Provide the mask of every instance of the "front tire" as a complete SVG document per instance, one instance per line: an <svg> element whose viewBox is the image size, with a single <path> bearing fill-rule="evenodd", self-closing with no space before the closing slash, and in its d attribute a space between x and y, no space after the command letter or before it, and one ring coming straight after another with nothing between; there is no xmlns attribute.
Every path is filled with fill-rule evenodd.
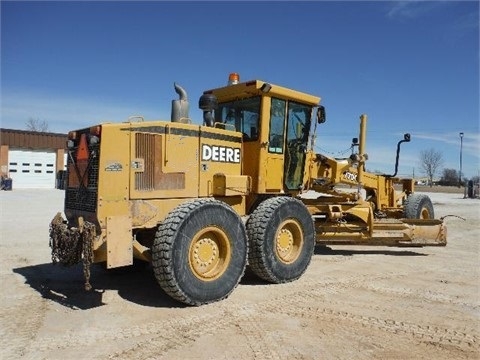
<svg viewBox="0 0 480 360"><path fill-rule="evenodd" d="M246 265L247 253L247 241L245 228L241 219L235 211L223 202L210 199L197 199L181 205L174 209L160 225L157 232L152 250L152 264L157 281L165 292L173 298L188 305L200 305L217 301L225 298L235 289L244 273Z"/></svg>
<svg viewBox="0 0 480 360"><path fill-rule="evenodd" d="M403 205L404 207L404 217L408 219L434 219L434 210L433 205L430 199L427 195L413 193L407 197Z"/></svg>
<svg viewBox="0 0 480 360"><path fill-rule="evenodd" d="M274 197L266 200L259 205L249 218L246 225L249 242L249 266L256 275L265 280L274 283L284 283L298 279L306 270L313 254L315 243L315 231L312 218L307 209L301 201L287 197Z"/></svg>

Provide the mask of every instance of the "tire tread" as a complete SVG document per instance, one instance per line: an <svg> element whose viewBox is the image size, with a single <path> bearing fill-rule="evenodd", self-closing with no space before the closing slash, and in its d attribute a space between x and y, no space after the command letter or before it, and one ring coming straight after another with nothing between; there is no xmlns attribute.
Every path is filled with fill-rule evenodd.
<svg viewBox="0 0 480 360"><path fill-rule="evenodd" d="M216 200L212 198L205 198L189 201L180 205L171 212L159 226L156 235L152 251L152 263L155 276L162 289L170 296L176 300L189 305L199 306L212 301L204 301L190 297L182 290L180 285L175 277L172 259L172 250L175 237L177 231L181 225L190 214L193 211L208 203L213 203L229 211L233 212L238 216L231 207L221 201ZM229 296L231 292L235 289L243 275L245 270L244 265L242 273L234 287L224 296L220 299L216 299L215 301L221 300ZM245 247L249 243L245 241ZM243 225L239 217L239 222ZM235 241L241 241L239 238Z"/></svg>
<svg viewBox="0 0 480 360"><path fill-rule="evenodd" d="M274 283L283 283L293 281L299 278L307 268L311 260L313 253L313 245L311 254L308 254L309 258L305 268L303 272L292 278L283 278L277 275L271 270L267 260L267 255L263 250L263 245L266 239L267 227L270 220L274 215L275 211L281 206L285 206L285 204L297 202L303 206L302 202L294 198L283 196L285 197L278 197L270 198L262 202L251 215L246 225L247 235L249 242L248 253L249 267L257 276L266 281ZM313 236L315 239L315 232L313 227Z"/></svg>

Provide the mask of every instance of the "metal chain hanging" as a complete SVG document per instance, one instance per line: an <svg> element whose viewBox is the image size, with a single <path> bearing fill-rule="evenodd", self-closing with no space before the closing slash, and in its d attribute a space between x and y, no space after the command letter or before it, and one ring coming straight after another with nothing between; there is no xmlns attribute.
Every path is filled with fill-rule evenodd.
<svg viewBox="0 0 480 360"><path fill-rule="evenodd" d="M96 236L96 230L95 225L89 222L85 222L78 228L73 228L69 229L66 223L58 212L50 224L50 239L49 244L52 250L52 263L60 263L65 266L73 266L83 260L83 269L85 281L85 288L88 292L92 287L89 281L90 277L90 266L93 261L93 243Z"/></svg>

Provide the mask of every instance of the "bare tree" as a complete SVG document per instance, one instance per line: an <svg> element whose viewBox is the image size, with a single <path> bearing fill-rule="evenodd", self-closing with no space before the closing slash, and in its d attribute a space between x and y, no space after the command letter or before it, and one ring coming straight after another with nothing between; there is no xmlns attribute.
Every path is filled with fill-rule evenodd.
<svg viewBox="0 0 480 360"><path fill-rule="evenodd" d="M26 129L29 131L40 132L44 132L48 131L48 127L49 127L48 123L44 120L40 120L39 118L29 118L27 122L26 123Z"/></svg>
<svg viewBox="0 0 480 360"><path fill-rule="evenodd" d="M428 178L430 187L434 186L433 185L433 178L438 170L443 164L443 156L441 152L435 150L432 148L427 150L422 150L420 154L420 160L421 166Z"/></svg>

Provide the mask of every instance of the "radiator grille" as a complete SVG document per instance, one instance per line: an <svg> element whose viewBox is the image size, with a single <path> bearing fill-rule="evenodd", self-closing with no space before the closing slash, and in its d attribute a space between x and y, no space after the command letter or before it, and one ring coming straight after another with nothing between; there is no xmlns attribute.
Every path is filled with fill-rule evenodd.
<svg viewBox="0 0 480 360"><path fill-rule="evenodd" d="M86 175L86 186L79 185L80 181L76 181L76 183L70 184L71 177L70 172L75 172L75 165L72 159L76 159L78 148L78 146L71 150L67 160L67 183L65 193L65 208L91 212L96 212L98 187L99 166L100 148L99 144L89 146L88 172ZM74 173L73 176L78 177Z"/></svg>

